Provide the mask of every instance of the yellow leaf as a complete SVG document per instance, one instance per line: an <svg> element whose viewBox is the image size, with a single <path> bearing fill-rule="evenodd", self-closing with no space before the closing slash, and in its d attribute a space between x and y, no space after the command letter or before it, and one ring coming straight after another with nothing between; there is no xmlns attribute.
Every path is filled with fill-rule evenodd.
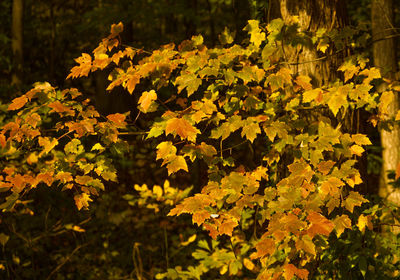
<svg viewBox="0 0 400 280"><path fill-rule="evenodd" d="M365 150L361 146L357 145L352 145L350 148L351 153L356 155L358 156L362 156L362 154Z"/></svg>
<svg viewBox="0 0 400 280"><path fill-rule="evenodd" d="M366 227L368 227L369 230L372 230L373 228L372 221L372 217L370 215L366 216L365 216L362 214L361 214L358 219L357 227L361 230L360 231L364 233Z"/></svg>
<svg viewBox="0 0 400 280"><path fill-rule="evenodd" d="M313 89L304 91L303 96L303 102L307 103L315 100L322 92L323 91L319 88L315 89Z"/></svg>
<svg viewBox="0 0 400 280"><path fill-rule="evenodd" d="M153 194L155 194L157 198L161 198L163 195L163 191L161 187L157 185L156 184L153 188Z"/></svg>
<svg viewBox="0 0 400 280"><path fill-rule="evenodd" d="M147 91L143 92L138 102L140 104L140 108L142 112L147 113L149 108L153 101L157 100L157 95L155 91L153 90L152 90L148 92Z"/></svg>
<svg viewBox="0 0 400 280"><path fill-rule="evenodd" d="M162 159L166 159L171 155L176 155L177 150L173 143L169 141L164 141L166 142L162 142L156 147L157 149L157 153L156 160Z"/></svg>
<svg viewBox="0 0 400 280"><path fill-rule="evenodd" d="M249 259L248 258L244 258L243 260L243 264L248 270L252 271L255 267L254 263Z"/></svg>
<svg viewBox="0 0 400 280"><path fill-rule="evenodd" d="M182 247L183 246L186 246L195 241L197 237L197 235L195 234L191 236L190 236L187 241L181 242Z"/></svg>
<svg viewBox="0 0 400 280"><path fill-rule="evenodd" d="M372 144L368 137L366 135L360 134L355 134L351 136L352 140L358 145L370 145Z"/></svg>
<svg viewBox="0 0 400 280"><path fill-rule="evenodd" d="M351 228L351 222L350 218L346 215L343 215L336 217L334 221L333 221L335 225L335 229L337 237L338 237L344 232L345 228Z"/></svg>
<svg viewBox="0 0 400 280"><path fill-rule="evenodd" d="M183 170L187 172L188 172L188 169L187 164L183 156L175 156L170 158L167 164L168 174L169 175L178 171L182 169Z"/></svg>
<svg viewBox="0 0 400 280"><path fill-rule="evenodd" d="M344 205L346 209L352 213L353 213L354 207L357 206L361 206L363 202L368 202L368 200L366 199L360 194L358 192L350 191L349 195L347 197L344 202Z"/></svg>

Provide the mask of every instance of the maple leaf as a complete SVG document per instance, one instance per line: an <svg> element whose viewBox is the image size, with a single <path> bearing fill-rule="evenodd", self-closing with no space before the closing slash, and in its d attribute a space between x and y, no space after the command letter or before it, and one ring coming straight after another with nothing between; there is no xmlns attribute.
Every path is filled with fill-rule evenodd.
<svg viewBox="0 0 400 280"><path fill-rule="evenodd" d="M53 172L49 172L51 171L44 173L40 173L36 176L36 180L39 184L39 182L44 182L47 186L51 186L54 180Z"/></svg>
<svg viewBox="0 0 400 280"><path fill-rule="evenodd" d="M312 88L311 82L310 84L311 78L308 76L300 75L296 77L295 83L302 87L303 89L307 90L311 90ZM318 91L317 96L319 93Z"/></svg>
<svg viewBox="0 0 400 280"><path fill-rule="evenodd" d="M323 175L327 175L334 165L335 163L336 162L330 160L328 161L324 161L319 163L317 167L318 168L318 172L319 170Z"/></svg>
<svg viewBox="0 0 400 280"><path fill-rule="evenodd" d="M46 154L52 150L58 143L58 140L55 138L53 138L50 142L50 138L46 137L39 137L39 138L38 142L40 146L44 147L43 151L40 152L39 157L40 157L44 154Z"/></svg>
<svg viewBox="0 0 400 280"><path fill-rule="evenodd" d="M249 19L248 24L243 30L248 31L248 32L250 35L250 42L252 43L258 48L265 39L265 33L261 32L261 30L259 27L259 21L257 20L250 20Z"/></svg>
<svg viewBox="0 0 400 280"><path fill-rule="evenodd" d="M32 113L34 114L30 114L27 116L25 121L34 128L36 128L37 124L41 121L41 116L36 113Z"/></svg>
<svg viewBox="0 0 400 280"><path fill-rule="evenodd" d="M241 134L242 137L246 136L247 139L252 143L257 136L257 134L261 134L261 130L259 124L256 122L251 121L247 121L246 123L247 124L243 126Z"/></svg>
<svg viewBox="0 0 400 280"><path fill-rule="evenodd" d="M285 264L284 267L284 276L285 280L292 280L295 274L298 278L303 279L308 279L308 276L309 272L305 269L300 269L295 266L292 264Z"/></svg>
<svg viewBox="0 0 400 280"><path fill-rule="evenodd" d="M355 134L351 136L352 140L353 141L358 145L372 145L371 141L369 139L366 135L360 134Z"/></svg>
<svg viewBox="0 0 400 280"><path fill-rule="evenodd" d="M303 102L307 103L312 101L316 100L318 96L322 93L322 89L318 88L315 89L307 90L303 92Z"/></svg>
<svg viewBox="0 0 400 280"><path fill-rule="evenodd" d="M74 196L75 203L78 209L79 210L83 209L81 208L87 209L89 205L89 202L94 201L89 197L91 196L85 193L81 193Z"/></svg>
<svg viewBox="0 0 400 280"><path fill-rule="evenodd" d="M28 100L26 96L24 94L23 96L13 99L11 104L9 105L7 110L9 111L12 110L17 110L21 108L26 104Z"/></svg>
<svg viewBox="0 0 400 280"><path fill-rule="evenodd" d="M361 146L357 145L352 145L350 148L351 153L356 155L358 156L362 156L362 154L365 150Z"/></svg>
<svg viewBox="0 0 400 280"><path fill-rule="evenodd" d="M66 172L60 171L62 172L57 173L55 177L55 180L58 180L62 182L63 183L69 182L73 180L72 174L70 172Z"/></svg>
<svg viewBox="0 0 400 280"><path fill-rule="evenodd" d="M143 92L141 96L138 101L139 105L140 103L140 108L142 112L147 113L150 106L154 100L157 100L157 95L155 91L153 90L152 90L148 92L147 91Z"/></svg>
<svg viewBox="0 0 400 280"><path fill-rule="evenodd" d="M182 118L172 118L167 121L165 129L165 133L166 135L171 134L175 136L178 135L180 136L182 140L186 139L195 143L197 134L201 132L200 131L189 123L186 119Z"/></svg>
<svg viewBox="0 0 400 280"><path fill-rule="evenodd" d="M0 146L1 144L2 148L5 148L7 140L6 139L5 135L2 133L0 135Z"/></svg>
<svg viewBox="0 0 400 280"><path fill-rule="evenodd" d="M118 113L114 113L116 114L111 114L107 116L107 119L113 123L118 127L125 127L126 125L125 119L126 117L125 115Z"/></svg>
<svg viewBox="0 0 400 280"><path fill-rule="evenodd" d="M347 197L344 202L344 205L346 209L352 213L355 206L361 206L363 202L368 202L368 200L363 197L360 193L352 191L351 190L349 194Z"/></svg>
<svg viewBox="0 0 400 280"><path fill-rule="evenodd" d="M251 255L251 259L261 258L266 256L268 255L272 255L275 251L276 247L275 242L273 239L269 238L263 238L262 240L257 243L256 244L256 252Z"/></svg>
<svg viewBox="0 0 400 280"><path fill-rule="evenodd" d="M198 76L197 74L189 73L185 74L183 74L180 76L176 78L175 82L178 86L178 93L179 93L184 89L186 88L187 93L188 97L194 93L199 87L202 83L202 81Z"/></svg>
<svg viewBox="0 0 400 280"><path fill-rule="evenodd" d="M315 245L312 241L312 240L309 235L305 235L298 239L297 238L295 245L297 250L302 250L314 256L316 255Z"/></svg>
<svg viewBox="0 0 400 280"><path fill-rule="evenodd" d="M66 115L74 116L75 114L74 110L73 110L62 104L61 103L60 101L55 101L47 105L48 107L54 109L49 112L56 112L60 114L61 116L61 113L66 113Z"/></svg>
<svg viewBox="0 0 400 280"><path fill-rule="evenodd" d="M330 177L330 178L322 183L320 188L322 192L321 194L322 198L324 198L328 195L330 195L334 196L339 192L339 188L344 185L343 181L342 181L338 178L334 177Z"/></svg>
<svg viewBox="0 0 400 280"><path fill-rule="evenodd" d="M307 215L307 220L311 223L308 229L307 228L307 233L310 237L312 239L315 235L319 234L327 236L330 234L334 227L334 224L329 220L317 212L312 211Z"/></svg>
<svg viewBox="0 0 400 280"><path fill-rule="evenodd" d="M140 81L140 76L136 75L129 75L128 82L127 80L126 87L127 89L130 94L132 94L136 86Z"/></svg>
<svg viewBox="0 0 400 280"><path fill-rule="evenodd" d="M369 230L373 230L372 218L373 217L369 215L365 216L362 214L361 214L358 219L357 227L361 230L360 231L364 233L366 226Z"/></svg>
<svg viewBox="0 0 400 280"><path fill-rule="evenodd" d="M192 217L192 221L193 223L198 225L199 226L204 223L205 220L209 218L210 218L210 213L206 210L200 210L195 212L194 212Z"/></svg>
<svg viewBox="0 0 400 280"><path fill-rule="evenodd" d="M219 235L225 234L229 236L232 236L233 229L237 226L238 226L238 222L236 220L232 219L227 219L225 218L223 222L219 225L218 229L219 233Z"/></svg>
<svg viewBox="0 0 400 280"><path fill-rule="evenodd" d="M169 141L164 141L157 145L157 155L156 160L163 159L169 158L167 157L171 155L176 155L177 150L173 143Z"/></svg>
<svg viewBox="0 0 400 280"><path fill-rule="evenodd" d="M183 170L187 172L188 172L188 169L186 161L183 156L174 156L169 158L168 157L168 162L166 168L167 166L168 171L168 175L170 175L182 169Z"/></svg>
<svg viewBox="0 0 400 280"><path fill-rule="evenodd" d="M342 215L337 217L333 220L333 222L335 225L335 229L337 237L341 237L340 236L344 231L347 228L351 229L351 222L350 218L346 215Z"/></svg>

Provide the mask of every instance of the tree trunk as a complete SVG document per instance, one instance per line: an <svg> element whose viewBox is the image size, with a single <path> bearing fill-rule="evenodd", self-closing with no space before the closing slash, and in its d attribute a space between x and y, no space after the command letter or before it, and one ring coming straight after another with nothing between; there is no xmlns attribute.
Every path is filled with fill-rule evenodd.
<svg viewBox="0 0 400 280"><path fill-rule="evenodd" d="M11 84L17 87L17 89L20 89L22 84L23 78L23 0L13 0L12 13L12 42L13 64L13 70L11 80Z"/></svg>
<svg viewBox="0 0 400 280"><path fill-rule="evenodd" d="M393 0L373 0L371 8L372 24L373 54L373 58L375 67L379 68L384 77L388 79L393 79L397 70L395 47L395 42L392 35L394 35L393 22ZM391 186L387 175L389 170L395 170L400 161L400 129L396 124L391 131L381 130L381 143L383 150L382 155L383 163L381 181L379 188L379 192L380 196L387 198L387 200L400 206L400 191L395 189ZM396 93L394 99L388 109L388 119L393 119L399 109L399 99ZM387 85L383 83L378 90L382 92L386 90Z"/></svg>
<svg viewBox="0 0 400 280"><path fill-rule="evenodd" d="M347 16L345 2L341 0L280 0L280 9L282 17L286 24L293 24L293 16L298 17L298 23L300 31L306 31L314 33L320 28L324 28L328 31L335 29L339 29L347 25ZM326 51L327 59L319 60L318 54L312 45L308 46L299 46L295 47L285 46L285 53L287 61L291 66L292 72L310 76L313 80L313 85L318 86L333 81L336 77L336 70L343 61L343 57L336 55L331 56L335 50L331 48Z"/></svg>

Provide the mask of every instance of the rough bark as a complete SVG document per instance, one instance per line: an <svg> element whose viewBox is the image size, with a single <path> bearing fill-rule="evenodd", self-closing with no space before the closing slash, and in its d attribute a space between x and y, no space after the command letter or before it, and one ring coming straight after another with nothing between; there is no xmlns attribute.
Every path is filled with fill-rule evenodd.
<svg viewBox="0 0 400 280"><path fill-rule="evenodd" d="M13 70L11 80L11 84L15 86L20 89L22 84L23 78L23 0L13 0L12 13L12 42L13 64Z"/></svg>
<svg viewBox="0 0 400 280"><path fill-rule="evenodd" d="M345 2L341 0L280 0L280 9L282 17L286 24L293 23L293 16L297 16L298 20L299 30L314 33L320 28L324 28L328 31L335 29L339 29L347 25L347 16ZM286 47L285 51L287 62L290 63L293 72L309 76L313 78L313 83L317 86L328 83L336 78L336 68L343 62L343 58L336 54L332 55L336 50L333 47L327 50L327 59L320 59L316 50L311 46L298 46L296 47Z"/></svg>
<svg viewBox="0 0 400 280"><path fill-rule="evenodd" d="M394 35L393 22L393 0L373 0L371 8L372 24L373 54L373 59L375 67L379 68L384 77L390 80L394 78L397 70ZM379 195L400 206L400 191L393 189L387 176L389 170L395 170L400 161L400 129L396 125L391 131L381 130L381 144L383 149L382 156L383 163L382 172L382 179L379 188ZM394 118L399 108L399 99L396 93L395 97L388 109L388 119ZM386 84L382 84L378 90L385 91L387 86Z"/></svg>

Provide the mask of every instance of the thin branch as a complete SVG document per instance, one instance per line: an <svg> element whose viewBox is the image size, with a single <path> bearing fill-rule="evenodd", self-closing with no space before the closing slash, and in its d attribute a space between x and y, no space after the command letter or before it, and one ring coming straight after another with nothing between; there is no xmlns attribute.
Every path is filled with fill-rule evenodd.
<svg viewBox="0 0 400 280"><path fill-rule="evenodd" d="M53 270L46 279L46 280L50 280L53 275L54 274L59 270L60 270L62 266L64 266L77 251L83 247L87 246L88 244L89 243L81 245L80 245L75 248L64 260L63 262L62 262L54 269Z"/></svg>

